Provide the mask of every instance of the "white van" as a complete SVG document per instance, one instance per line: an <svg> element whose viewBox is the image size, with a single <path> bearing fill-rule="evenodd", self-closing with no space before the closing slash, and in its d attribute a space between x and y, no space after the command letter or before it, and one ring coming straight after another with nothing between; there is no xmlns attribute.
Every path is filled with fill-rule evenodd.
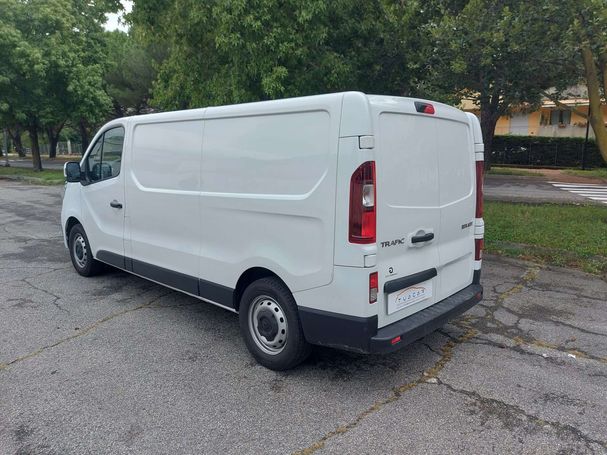
<svg viewBox="0 0 607 455"><path fill-rule="evenodd" d="M77 273L88 277L99 271L102 262L238 313L243 337L252 355L264 366L277 370L291 368L306 359L312 343L364 353L387 353L421 338L482 300L480 280L483 235L482 204L483 143L477 117L442 104L416 99L348 92L315 96L130 117L111 121L98 132L80 163L65 164L66 187L61 220L65 242Z"/></svg>

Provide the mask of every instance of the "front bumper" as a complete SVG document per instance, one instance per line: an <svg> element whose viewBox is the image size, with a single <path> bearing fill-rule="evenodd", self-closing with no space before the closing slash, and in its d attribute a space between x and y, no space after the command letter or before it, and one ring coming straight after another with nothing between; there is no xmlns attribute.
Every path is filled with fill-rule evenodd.
<svg viewBox="0 0 607 455"><path fill-rule="evenodd" d="M439 302L412 315L380 329L377 328L377 316L365 318L351 316L300 307L299 312L303 330L307 341L313 344L332 347L362 353L388 353L399 349L431 333L449 321L463 313L482 300L483 290L481 284L472 284L462 290ZM400 336L400 341L393 344L392 340Z"/></svg>

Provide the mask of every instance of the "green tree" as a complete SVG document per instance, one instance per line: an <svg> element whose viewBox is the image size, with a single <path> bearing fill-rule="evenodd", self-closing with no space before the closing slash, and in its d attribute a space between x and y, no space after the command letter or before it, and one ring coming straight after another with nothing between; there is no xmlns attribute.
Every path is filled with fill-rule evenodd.
<svg viewBox="0 0 607 455"><path fill-rule="evenodd" d="M76 23L75 28L82 33L76 33L77 40L74 45L79 57L76 64L72 69L69 90L71 95L69 122L79 130L82 143L82 151L84 152L90 141L94 129L106 120L111 113L112 101L106 90L105 76L110 68L111 61L108 57L108 46L107 35L103 28L106 21L106 14L110 12L116 12L122 9L120 0L71 0Z"/></svg>
<svg viewBox="0 0 607 455"><path fill-rule="evenodd" d="M2 64L0 68L0 117L4 125L26 130L32 142L32 154L34 170L42 170L38 144L38 131L40 127L40 122L36 101L42 100L45 94L40 82L44 79L46 72L43 53L28 38L28 32L32 26L29 22L28 13L23 3L16 0L0 0L0 60Z"/></svg>
<svg viewBox="0 0 607 455"><path fill-rule="evenodd" d="M544 94L561 107L575 112L588 120L595 134L597 145L605 162L607 162L607 126L604 119L603 110L606 104L605 100L607 96L607 2L603 0L579 0L565 4L557 11L552 20L561 24L565 39L562 48L563 54L567 55L572 63L577 65L579 79L587 86L589 102L589 112L580 111L577 107L562 103L558 99L562 97L563 90L555 90Z"/></svg>
<svg viewBox="0 0 607 455"><path fill-rule="evenodd" d="M114 117L139 114L148 110L152 84L156 76L155 62L162 59L162 51L153 44L143 44L132 27L128 34L120 31L106 32L108 65L104 78L107 92L112 101Z"/></svg>
<svg viewBox="0 0 607 455"><path fill-rule="evenodd" d="M421 7L419 2L336 0L332 2L321 0L239 0L227 2L202 2L195 0L141 0L136 2L130 18L148 41L159 40L170 49L168 57L160 63L158 76L153 86L153 101L162 108L172 109L260 100L344 90L361 90L376 93L408 94L416 91L423 68L419 55L421 35L415 22L423 22L431 9Z"/></svg>
<svg viewBox="0 0 607 455"><path fill-rule="evenodd" d="M4 57L0 80L0 109L4 124L22 128L27 131L31 142L34 169L41 170L39 139L40 131L48 135L52 155L61 129L68 120L91 123L101 121L110 109L110 100L103 88L104 56L104 46L102 25L105 21L105 12L119 7L118 0L92 2L80 0L0 0L0 31L0 55Z"/></svg>
<svg viewBox="0 0 607 455"><path fill-rule="evenodd" d="M485 167L490 167L493 138L496 124L500 116L511 113L514 108L539 106L543 92L553 87L563 87L576 82L576 74L563 51L563 31L561 21L551 19L558 18L561 5L547 0L528 1L522 0L482 0L456 1L438 0L443 9L442 18L435 24L429 24L429 30L436 42L429 57L430 67L429 74L434 86L444 93L453 93L456 98L472 100L480 109L480 117L485 147Z"/></svg>

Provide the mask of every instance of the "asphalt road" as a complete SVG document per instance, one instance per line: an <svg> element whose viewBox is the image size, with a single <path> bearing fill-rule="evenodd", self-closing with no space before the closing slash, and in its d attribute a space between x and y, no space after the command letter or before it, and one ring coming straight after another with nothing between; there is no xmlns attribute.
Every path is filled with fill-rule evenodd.
<svg viewBox="0 0 607 455"><path fill-rule="evenodd" d="M30 156L25 158L9 158L9 163L11 167L32 168L32 160ZM58 159L56 160L42 159L42 165L43 169L56 170L62 170L65 162L66 161ZM73 161L80 161L80 155L74 155ZM4 157L0 157L0 165L4 165Z"/></svg>
<svg viewBox="0 0 607 455"><path fill-rule="evenodd" d="M549 183L545 177L516 176L496 175L486 175L484 182L484 199L491 200L517 202L540 203L538 202L558 203L601 204L577 194L562 190Z"/></svg>
<svg viewBox="0 0 607 455"><path fill-rule="evenodd" d="M59 221L61 188L28 186L0 180L0 454L278 453L607 453L607 283L599 278L572 270L537 266L519 261L486 256L483 271L485 301L439 331L389 356L365 356L317 348L311 359L298 369L278 374L255 364L240 338L236 315L117 270L89 280L74 273L61 240Z"/></svg>

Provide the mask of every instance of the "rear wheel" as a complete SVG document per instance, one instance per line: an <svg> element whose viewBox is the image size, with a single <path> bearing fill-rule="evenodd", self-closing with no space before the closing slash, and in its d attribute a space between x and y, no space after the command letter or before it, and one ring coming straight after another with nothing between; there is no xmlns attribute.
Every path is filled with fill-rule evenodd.
<svg viewBox="0 0 607 455"><path fill-rule="evenodd" d="M77 272L83 276L89 277L97 274L102 270L103 266L100 262L94 259L88 239L81 224L77 224L72 227L69 234L68 243L72 263Z"/></svg>
<svg viewBox="0 0 607 455"><path fill-rule="evenodd" d="M295 301L289 290L278 278L268 277L253 282L244 292L240 303L239 316L241 331L248 349L258 362L269 369L280 371L294 367L306 359L310 353L311 349L303 334Z"/></svg>

